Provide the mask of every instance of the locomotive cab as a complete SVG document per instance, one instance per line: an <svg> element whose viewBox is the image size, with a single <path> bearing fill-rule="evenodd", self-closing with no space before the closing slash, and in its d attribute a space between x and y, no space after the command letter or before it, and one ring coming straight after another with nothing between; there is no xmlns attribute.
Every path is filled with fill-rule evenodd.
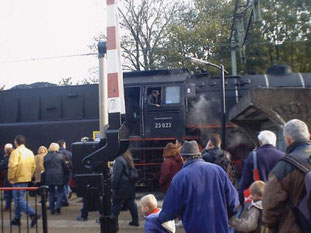
<svg viewBox="0 0 311 233"><path fill-rule="evenodd" d="M156 138L165 136L168 137L176 137L176 135L183 136L184 132L183 126L185 121L184 114L184 103L183 88L182 84L164 84L160 86L146 86L144 95L145 99L144 106L144 136L149 137ZM152 95L156 92L154 91L158 91L159 104L155 104L148 102L154 99Z"/></svg>
<svg viewBox="0 0 311 233"><path fill-rule="evenodd" d="M176 136L180 137L184 136L185 112L185 98L184 88L188 73L184 71L164 71L149 71L139 72L140 75L131 76L133 75L125 72L124 79L126 86L125 93L127 125L129 129L131 137L139 137L145 140L157 138L163 138L163 134L167 138L173 138L170 140L175 140Z"/></svg>

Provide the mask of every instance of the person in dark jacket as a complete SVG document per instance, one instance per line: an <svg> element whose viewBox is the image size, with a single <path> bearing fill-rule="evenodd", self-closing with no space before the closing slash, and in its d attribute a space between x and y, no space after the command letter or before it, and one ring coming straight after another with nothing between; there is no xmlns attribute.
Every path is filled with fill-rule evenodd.
<svg viewBox="0 0 311 233"><path fill-rule="evenodd" d="M59 214L61 213L62 201L64 193L64 174L66 173L65 169L65 160L63 154L59 153L59 145L56 143L51 143L48 149L49 153L44 157L45 179L45 184L49 186L49 201L50 213L55 215L55 211ZM56 202L56 207L55 204L55 194L57 197ZM57 195L56 194L57 191Z"/></svg>
<svg viewBox="0 0 311 233"><path fill-rule="evenodd" d="M112 183L112 191L113 189L112 198L112 218L117 218L124 204L128 207L131 214L132 220L129 225L135 226L139 226L137 206L135 202L135 183L132 183L129 178L130 172L130 168L135 168L133 159L131 154L128 149L123 155L118 157L115 161L113 166Z"/></svg>
<svg viewBox="0 0 311 233"><path fill-rule="evenodd" d="M220 156L226 156L226 157L230 162L231 157L230 153L221 149L221 138L219 134L212 134L210 137L208 142L206 146L202 151L202 159L206 161L206 162L215 163L215 160Z"/></svg>
<svg viewBox="0 0 311 233"><path fill-rule="evenodd" d="M174 219L181 214L184 227L187 233L229 233L228 219L235 214L238 203L238 197L237 192L233 186L225 172L220 166L204 162L201 158L201 154L197 142L193 141L185 141L180 151L184 164L182 170L177 173L173 179L163 202L162 210L159 215L159 220L161 223Z"/></svg>
<svg viewBox="0 0 311 233"><path fill-rule="evenodd" d="M296 208L306 193L306 190L304 182L305 174L293 165L284 160L280 160L273 169L269 175L269 179L265 187L265 193L263 199L263 213L264 221L271 230L271 232L290 233L300 233L311 232L311 229L305 225L311 224L296 213ZM287 155L285 156L292 156L302 164L311 170L311 149L310 134L307 126L302 120L294 119L285 124L284 131L285 140L287 147L286 151Z"/></svg>
<svg viewBox="0 0 311 233"><path fill-rule="evenodd" d="M178 147L172 143L168 143L165 147L163 151L163 154L164 160L161 166L160 180L159 181L162 192L166 193L171 182L176 173L180 170L181 170L183 164L180 156Z"/></svg>
<svg viewBox="0 0 311 233"><path fill-rule="evenodd" d="M69 200L72 194L72 191L69 185L69 181L72 176L71 167L72 169L72 153L68 150L66 148L66 142L63 140L59 140L58 143L60 147L59 149L59 153L63 154L66 164L67 170L71 170L66 174L65 173L65 178L64 182L65 182L64 187L63 204L61 205L65 206L69 206Z"/></svg>
<svg viewBox="0 0 311 233"><path fill-rule="evenodd" d="M274 167L279 160L285 154L281 151L275 148L276 142L276 136L273 132L266 130L259 132L258 138L260 147L256 150L257 162L257 168L259 172L259 179L265 182L268 180L268 176L270 172ZM244 195L243 191L248 188L254 182L253 173L254 166L253 151L248 156L244 162L242 174L240 183L239 188L239 196L240 204L243 205L244 203Z"/></svg>
<svg viewBox="0 0 311 233"><path fill-rule="evenodd" d="M9 143L7 143L4 147L4 153L3 159L0 164L0 172L4 172L4 187L12 187L12 184L8 181L8 177L7 176L9 159L10 155L13 150L13 145ZM12 191L4 191L4 194L6 202L4 209L4 211L7 210L11 209L11 203L13 198Z"/></svg>
<svg viewBox="0 0 311 233"><path fill-rule="evenodd" d="M159 107L160 107L161 102L159 101L161 101L160 94L159 90L153 90L151 95L148 95L147 97L147 101L148 105Z"/></svg>

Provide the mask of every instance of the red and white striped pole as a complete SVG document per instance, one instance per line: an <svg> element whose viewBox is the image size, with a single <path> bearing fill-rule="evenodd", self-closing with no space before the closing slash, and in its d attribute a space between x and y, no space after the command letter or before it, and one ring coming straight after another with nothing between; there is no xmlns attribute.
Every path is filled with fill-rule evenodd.
<svg viewBox="0 0 311 233"><path fill-rule="evenodd" d="M121 62L121 57L119 28L118 13L117 0L107 0L107 7L106 11L107 19L107 66L108 92L108 113L115 113L120 112L120 114L125 114L124 90L123 79L122 67Z"/></svg>

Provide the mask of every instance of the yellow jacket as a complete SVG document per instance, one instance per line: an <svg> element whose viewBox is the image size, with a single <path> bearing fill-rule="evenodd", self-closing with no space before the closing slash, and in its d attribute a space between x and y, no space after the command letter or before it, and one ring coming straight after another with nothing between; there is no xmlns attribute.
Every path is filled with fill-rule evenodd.
<svg viewBox="0 0 311 233"><path fill-rule="evenodd" d="M24 145L21 145L14 150L13 150L10 156L8 166L8 180L11 182L15 183L30 182L34 173L35 169L36 166L33 152L25 147Z"/></svg>

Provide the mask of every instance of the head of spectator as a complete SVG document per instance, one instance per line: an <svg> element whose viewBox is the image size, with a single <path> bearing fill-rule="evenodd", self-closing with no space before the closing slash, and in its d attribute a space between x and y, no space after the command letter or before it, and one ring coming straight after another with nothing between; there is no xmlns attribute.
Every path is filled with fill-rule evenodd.
<svg viewBox="0 0 311 233"><path fill-rule="evenodd" d="M58 140L58 145L59 143L60 148L62 148L66 149L66 144L65 140Z"/></svg>
<svg viewBox="0 0 311 233"><path fill-rule="evenodd" d="M165 147L163 151L163 157L166 158L170 157L174 157L178 155L179 155L179 149L176 145L172 143L168 143Z"/></svg>
<svg viewBox="0 0 311 233"><path fill-rule="evenodd" d="M216 147L219 148L221 147L221 142L222 144L221 138L219 134L211 134L209 138L209 140L206 146L206 149L212 149Z"/></svg>
<svg viewBox="0 0 311 233"><path fill-rule="evenodd" d="M197 159L201 158L201 153L198 146L197 142L194 140L190 141L184 141L183 145L180 150L180 154L184 163L190 160Z"/></svg>
<svg viewBox="0 0 311 233"><path fill-rule="evenodd" d="M181 148L183 144L184 141L182 137L178 137L175 142L175 145L179 148Z"/></svg>
<svg viewBox="0 0 311 233"><path fill-rule="evenodd" d="M296 119L294 119L287 122L284 127L283 134L284 132L285 141L287 145L288 146L293 143L296 142L302 142L309 141L310 139L310 135L308 127L303 121Z"/></svg>
<svg viewBox="0 0 311 233"><path fill-rule="evenodd" d="M13 145L11 143L7 143L6 145L5 143L4 150L5 155L6 155L10 154L8 153L10 150L10 153L13 149Z"/></svg>
<svg viewBox="0 0 311 233"><path fill-rule="evenodd" d="M153 90L152 92L152 96L157 99L158 98L160 93L159 90Z"/></svg>
<svg viewBox="0 0 311 233"><path fill-rule="evenodd" d="M25 144L26 140L24 136L22 135L17 135L14 140L14 144L16 148L17 147Z"/></svg>
<svg viewBox="0 0 311 233"><path fill-rule="evenodd" d="M157 209L157 200L153 194L149 194L144 196L140 199L141 212L142 212L144 216L148 216L151 213L156 209Z"/></svg>
<svg viewBox="0 0 311 233"><path fill-rule="evenodd" d="M260 181L255 181L250 187L250 191L253 198L253 200L258 201L258 200L262 200L264 194L264 190L265 184L264 182L259 180Z"/></svg>
<svg viewBox="0 0 311 233"><path fill-rule="evenodd" d="M47 148L44 146L40 146L38 149L37 153L40 154L47 154L48 152Z"/></svg>
<svg viewBox="0 0 311 233"><path fill-rule="evenodd" d="M89 138L87 137L82 137L81 140L81 142L88 142L89 140Z"/></svg>
<svg viewBox="0 0 311 233"><path fill-rule="evenodd" d="M276 146L276 136L273 132L268 130L263 130L265 131L261 131L258 136L259 144L261 146L267 145L269 144L275 146Z"/></svg>
<svg viewBox="0 0 311 233"><path fill-rule="evenodd" d="M58 152L60 147L58 143L52 142L54 143L51 143L48 149L49 152Z"/></svg>

